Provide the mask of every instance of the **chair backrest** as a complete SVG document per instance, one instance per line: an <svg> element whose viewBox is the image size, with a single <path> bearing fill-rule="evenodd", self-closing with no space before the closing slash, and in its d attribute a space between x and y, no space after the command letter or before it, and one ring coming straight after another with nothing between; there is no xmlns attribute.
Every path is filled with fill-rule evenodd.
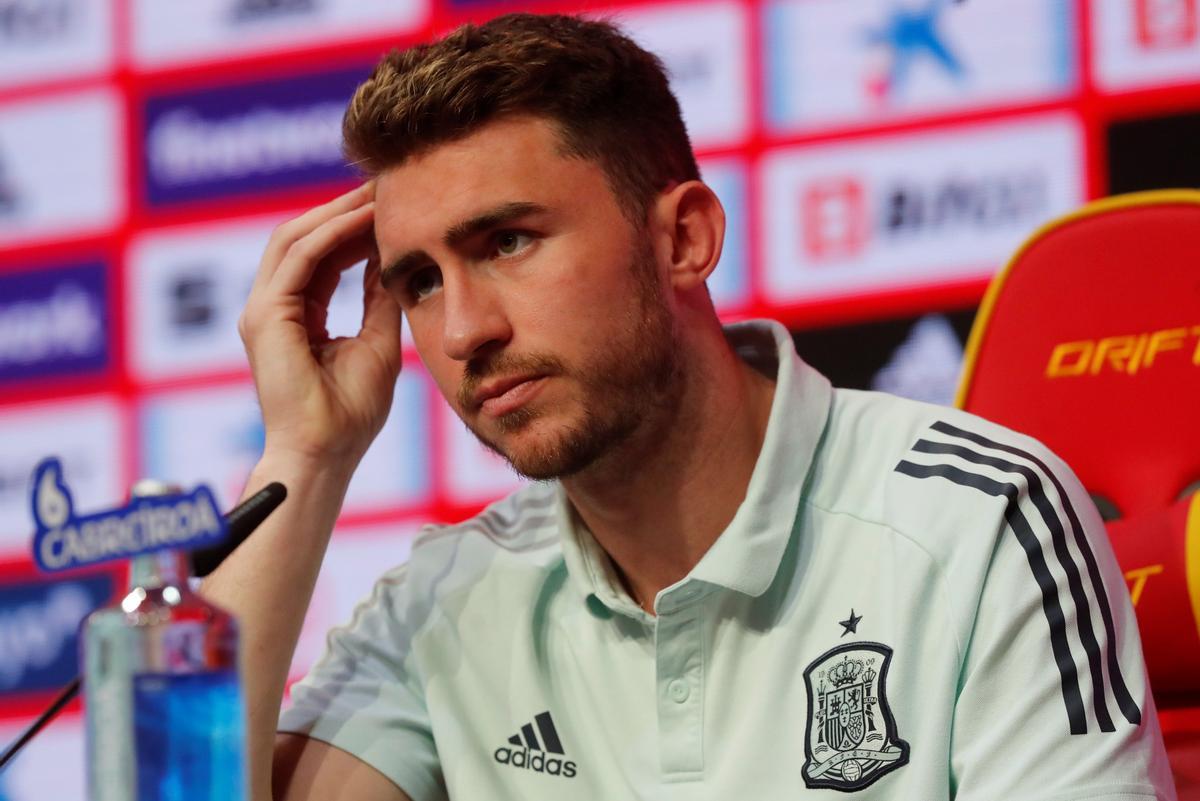
<svg viewBox="0 0 1200 801"><path fill-rule="evenodd" d="M1200 480L1200 191L1171 190L1130 194L1098 201L1039 230L1016 254L988 290L970 338L957 405L1043 440L1069 462L1089 491L1113 502L1123 517L1172 505Z"/></svg>

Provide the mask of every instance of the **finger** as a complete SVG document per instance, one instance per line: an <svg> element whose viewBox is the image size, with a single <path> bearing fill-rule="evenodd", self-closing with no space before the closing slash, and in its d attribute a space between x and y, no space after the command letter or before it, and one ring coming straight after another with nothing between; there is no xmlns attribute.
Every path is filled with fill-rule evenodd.
<svg viewBox="0 0 1200 801"><path fill-rule="evenodd" d="M324 204L315 207L296 217L277 226L269 239L253 283L252 290L267 285L284 258L289 247L297 240L331 219L361 206L373 200L374 192L374 181L368 181Z"/></svg>
<svg viewBox="0 0 1200 801"><path fill-rule="evenodd" d="M364 276L364 307L363 322L358 336L385 359L394 372L399 372L402 364L402 338L401 334L402 316L399 304L383 286L380 277L380 263L377 255L368 260Z"/></svg>
<svg viewBox="0 0 1200 801"><path fill-rule="evenodd" d="M373 219L373 203L369 203L339 215L327 221L306 235L292 243L266 287L274 295L296 295L302 293L308 285L319 264L339 246L371 231Z"/></svg>

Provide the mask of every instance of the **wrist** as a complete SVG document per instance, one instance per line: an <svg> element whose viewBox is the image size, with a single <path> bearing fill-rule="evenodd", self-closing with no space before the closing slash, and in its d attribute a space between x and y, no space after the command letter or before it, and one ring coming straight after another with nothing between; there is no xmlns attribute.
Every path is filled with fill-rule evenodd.
<svg viewBox="0 0 1200 801"><path fill-rule="evenodd" d="M343 496L357 466L358 460L332 455L322 456L285 448L267 446L248 478L243 495L247 496L273 481L282 482L290 494L301 493L312 496L327 496L333 492L339 499Z"/></svg>

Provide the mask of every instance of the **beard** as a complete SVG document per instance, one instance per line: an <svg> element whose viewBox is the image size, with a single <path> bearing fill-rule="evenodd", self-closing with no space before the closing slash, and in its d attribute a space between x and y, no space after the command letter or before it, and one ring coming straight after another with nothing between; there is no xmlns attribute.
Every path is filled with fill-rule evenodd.
<svg viewBox="0 0 1200 801"><path fill-rule="evenodd" d="M656 264L649 239L641 235L630 255L629 269L636 282L634 299L615 335L584 364L572 368L549 354L521 356L504 354L469 362L458 396L459 408L463 410L482 381L494 375L525 373L573 379L582 390L582 410L577 418L523 446L506 447L486 436L463 416L464 422L481 443L505 459L516 473L533 480L548 480L572 476L588 468L626 442L645 425L672 418L680 403L683 383L674 320L657 277ZM517 433L537 423L546 410L523 406L496 419L495 425L501 434Z"/></svg>

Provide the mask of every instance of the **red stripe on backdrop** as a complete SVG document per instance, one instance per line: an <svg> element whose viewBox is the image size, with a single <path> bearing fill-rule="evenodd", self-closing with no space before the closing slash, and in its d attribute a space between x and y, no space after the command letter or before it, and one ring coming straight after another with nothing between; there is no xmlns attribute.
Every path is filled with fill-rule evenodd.
<svg viewBox="0 0 1200 801"><path fill-rule="evenodd" d="M0 713L0 721L16 723L19 727L26 725L39 715L43 713L61 690L55 690L50 692L29 694L5 700L4 706ZM54 720L82 719L83 708L80 696L75 697ZM7 747L9 743L0 743L0 748Z"/></svg>
<svg viewBox="0 0 1200 801"><path fill-rule="evenodd" d="M838 297L834 299L818 299L787 305L764 306L756 310L756 314L773 316L792 329L800 330L872 320L921 314L934 310L952 310L972 307L978 303L987 287L989 279L978 278L954 282L945 282L931 286L924 285Z"/></svg>
<svg viewBox="0 0 1200 801"><path fill-rule="evenodd" d="M1076 101L1085 132L1085 154L1087 185L1086 198L1093 199L1107 194L1107 158L1103 120L1102 102L1096 86L1093 53L1094 38L1091 24L1092 0L1077 0L1077 17L1082 23L1078 26L1079 42L1078 70L1081 77L1079 95Z"/></svg>

